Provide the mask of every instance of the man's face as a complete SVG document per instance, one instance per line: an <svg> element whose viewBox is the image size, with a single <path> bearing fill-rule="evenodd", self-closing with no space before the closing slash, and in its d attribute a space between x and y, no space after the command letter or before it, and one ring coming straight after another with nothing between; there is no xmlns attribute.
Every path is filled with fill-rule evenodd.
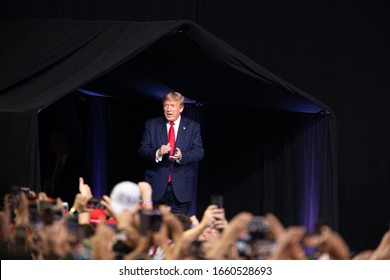
<svg viewBox="0 0 390 280"><path fill-rule="evenodd" d="M179 101L171 100L166 100L163 105L164 114L167 121L171 122L172 121L176 121L178 118L183 109L183 106L181 106Z"/></svg>

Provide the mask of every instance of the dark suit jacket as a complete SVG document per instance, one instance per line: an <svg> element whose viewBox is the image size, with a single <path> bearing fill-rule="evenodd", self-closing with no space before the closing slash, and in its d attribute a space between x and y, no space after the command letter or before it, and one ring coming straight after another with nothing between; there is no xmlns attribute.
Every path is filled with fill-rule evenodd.
<svg viewBox="0 0 390 280"><path fill-rule="evenodd" d="M74 200L76 195L79 191L79 177L83 177L86 183L89 183L89 173L86 164L78 157L71 153L69 153L68 157L64 165L62 173L58 181L54 183L54 178L52 178L53 173L56 163L56 157L53 156L47 163L47 168L45 171L45 179L51 180L53 185L46 186L50 189L45 189L44 185L43 189L49 196L54 198L59 197L65 202L68 202L70 206L73 205Z"/></svg>
<svg viewBox="0 0 390 280"><path fill-rule="evenodd" d="M183 154L180 163L170 161L168 158L170 154L164 155L162 161L156 163L155 159L156 151L164 144L168 144L168 139L166 121L164 117L160 117L146 121L142 139L138 151L139 156L147 161L147 167L145 173L145 181L151 184L153 191L152 197L154 201L160 200L166 191L169 173L172 172L172 187L177 199L181 202L188 202L194 200L196 195L195 190L196 190L197 174L195 164L203 158L204 154L200 128L200 124L182 116L177 134L176 143L175 148L179 148Z"/></svg>

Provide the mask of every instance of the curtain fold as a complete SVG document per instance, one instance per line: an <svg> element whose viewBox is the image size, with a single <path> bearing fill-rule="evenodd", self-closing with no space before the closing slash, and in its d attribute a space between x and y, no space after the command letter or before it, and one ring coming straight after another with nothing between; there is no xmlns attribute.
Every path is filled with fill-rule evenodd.
<svg viewBox="0 0 390 280"><path fill-rule="evenodd" d="M87 146L86 157L89 164L90 172L92 174L91 179L91 186L93 189L94 196L99 197L106 195L109 188L107 185L107 169L108 165L107 158L107 151L108 147L107 143L108 139L110 122L111 122L110 115L110 108L109 103L103 98L88 98L88 102L86 104L86 116L87 120L86 135L87 141L86 139Z"/></svg>
<svg viewBox="0 0 390 280"><path fill-rule="evenodd" d="M333 115L313 114L287 113L278 114L274 113L245 112L235 109L235 115L241 116L239 121L225 118L231 113L213 110L209 110L208 120L206 124L206 156L208 160L202 167L202 177L208 180L201 183L202 188L201 200L206 201L208 196L212 194L220 194L224 196L227 216L232 217L239 211L249 211L257 215L274 214L287 226L298 224L304 226L310 231L314 230L316 222L325 220L332 227L337 228L338 219L337 182L332 178L337 175L336 148L336 139L333 135L335 127L335 120ZM208 132L224 133L225 143L207 139ZM245 123L244 131L240 137L234 135L233 131L239 126L241 121ZM208 125L217 122L219 127Z"/></svg>

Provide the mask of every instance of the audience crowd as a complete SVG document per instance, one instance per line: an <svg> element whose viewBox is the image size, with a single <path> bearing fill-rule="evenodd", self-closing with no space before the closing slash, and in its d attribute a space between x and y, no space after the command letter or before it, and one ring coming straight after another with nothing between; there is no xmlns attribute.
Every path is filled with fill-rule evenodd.
<svg viewBox="0 0 390 280"><path fill-rule="evenodd" d="M4 204L0 214L0 251L1 259L27 259L115 260L147 260L151 259L168 260L244 260L249 259L292 260L323 259L346 260L350 259L383 260L390 259L390 230L385 233L375 249L352 254L348 245L339 233L326 224L319 224L315 233L307 233L303 226L284 226L275 214L269 213L263 216L257 216L248 212L240 212L231 219L227 220L223 209L212 203L208 206L199 220L194 216L190 217L183 214L173 214L166 205L152 205L152 187L146 182L133 183L129 182L122 182L115 186L110 194L99 198L94 197L89 186L80 177L79 190L70 209L63 205L61 198L52 199L44 193L35 194L31 191L25 191L14 188L4 196Z"/></svg>

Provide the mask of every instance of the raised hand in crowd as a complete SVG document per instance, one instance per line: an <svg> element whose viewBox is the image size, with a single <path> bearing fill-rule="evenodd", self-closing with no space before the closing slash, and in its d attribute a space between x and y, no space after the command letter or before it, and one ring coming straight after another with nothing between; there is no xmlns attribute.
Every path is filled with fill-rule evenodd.
<svg viewBox="0 0 390 280"><path fill-rule="evenodd" d="M365 250L361 252L360 252L353 257L354 260L389 260L390 258L390 230L389 230L387 231L386 231L381 240L378 246L375 250Z"/></svg>
<svg viewBox="0 0 390 280"><path fill-rule="evenodd" d="M76 194L71 210L73 209L79 213L86 212L87 210L86 208L88 200L89 200L93 197L91 189L88 184L84 184L84 180L81 176L79 179L79 193Z"/></svg>
<svg viewBox="0 0 390 280"><path fill-rule="evenodd" d="M353 257L354 260L389 260L390 258L390 230L386 232L385 232L379 244L375 250L365 250L360 252Z"/></svg>
<svg viewBox="0 0 390 280"><path fill-rule="evenodd" d="M201 221L195 224L190 228L184 231L183 234L181 247L182 247L181 253L181 257L185 259L190 258L204 257L204 252L202 252L203 245L204 245L208 242L212 242L219 239L222 231L226 227L228 223L225 217L224 210L223 208L219 208L215 205L209 205L203 214ZM194 220L189 216L189 222Z"/></svg>
<svg viewBox="0 0 390 280"><path fill-rule="evenodd" d="M282 260L302 260L306 259L305 251L300 243L305 233L305 228L296 226L291 226L286 229L283 233L279 234L276 240L276 245L274 250L271 254L269 259Z"/></svg>
<svg viewBox="0 0 390 280"><path fill-rule="evenodd" d="M187 242L192 242L198 239L206 240L212 237L214 235L210 232L215 228L214 226L216 222L217 218L217 216L224 210L220 210L216 205L209 205L206 209L200 222L196 225L190 229L184 232L184 240Z"/></svg>
<svg viewBox="0 0 390 280"><path fill-rule="evenodd" d="M182 247L183 227L181 223L177 217L171 212L170 207L163 205L159 205L159 209L161 213L162 219L163 224L166 225L168 237L170 240L166 240L169 244L168 249L165 253L167 259L182 259Z"/></svg>
<svg viewBox="0 0 390 280"><path fill-rule="evenodd" d="M115 259L115 254L113 248L115 233L114 229L109 226L105 224L102 218L101 221L97 224L94 236L91 239L92 259L97 260L111 260Z"/></svg>
<svg viewBox="0 0 390 280"><path fill-rule="evenodd" d="M304 241L305 243L305 230L301 227L294 226L291 228L285 228L275 215L270 213L265 216L276 239L278 246L272 258L277 259L307 259L308 255L304 257L303 251L305 246ZM327 225L320 226L320 228L318 233L310 238L310 246L318 252L316 258L327 258L341 260L350 259L350 254L349 247L339 233L335 232Z"/></svg>
<svg viewBox="0 0 390 280"><path fill-rule="evenodd" d="M271 231L272 237L276 242L274 250L271 252L270 259L282 259L286 260L290 259L301 260L306 258L303 247L300 243L305 233L305 229L302 227L294 226L286 228L275 215L271 213L266 213L265 218Z"/></svg>
<svg viewBox="0 0 390 280"><path fill-rule="evenodd" d="M221 236L209 249L206 253L206 259L238 259L239 255L237 251L236 244L239 239L247 234L248 225L253 218L253 214L246 212L241 212L232 218L229 222L228 226L224 230Z"/></svg>
<svg viewBox="0 0 390 280"><path fill-rule="evenodd" d="M4 208L0 212L0 232L1 236L0 241L2 245L9 240L10 236L10 235L11 215L10 210L11 201L9 193L2 198L3 200ZM4 248L4 245L0 247Z"/></svg>
<svg viewBox="0 0 390 280"><path fill-rule="evenodd" d="M65 259L70 253L72 249L70 245L71 236L69 234L66 223L66 220L56 220L51 224L45 226L43 231L41 231L40 236L42 242L43 254L46 259Z"/></svg>
<svg viewBox="0 0 390 280"><path fill-rule="evenodd" d="M377 248L375 249L370 257L371 260L389 260L390 258L390 230L386 232L385 232Z"/></svg>
<svg viewBox="0 0 390 280"><path fill-rule="evenodd" d="M142 181L143 182L139 182L138 185L140 189L142 208L145 209L153 209L152 194L152 188L150 184L146 182Z"/></svg>
<svg viewBox="0 0 390 280"><path fill-rule="evenodd" d="M319 251L325 253L329 254L330 259L339 260L347 260L351 258L350 250L347 244L344 240L339 233L333 230L329 226L325 225L320 228L320 242L318 246Z"/></svg>

